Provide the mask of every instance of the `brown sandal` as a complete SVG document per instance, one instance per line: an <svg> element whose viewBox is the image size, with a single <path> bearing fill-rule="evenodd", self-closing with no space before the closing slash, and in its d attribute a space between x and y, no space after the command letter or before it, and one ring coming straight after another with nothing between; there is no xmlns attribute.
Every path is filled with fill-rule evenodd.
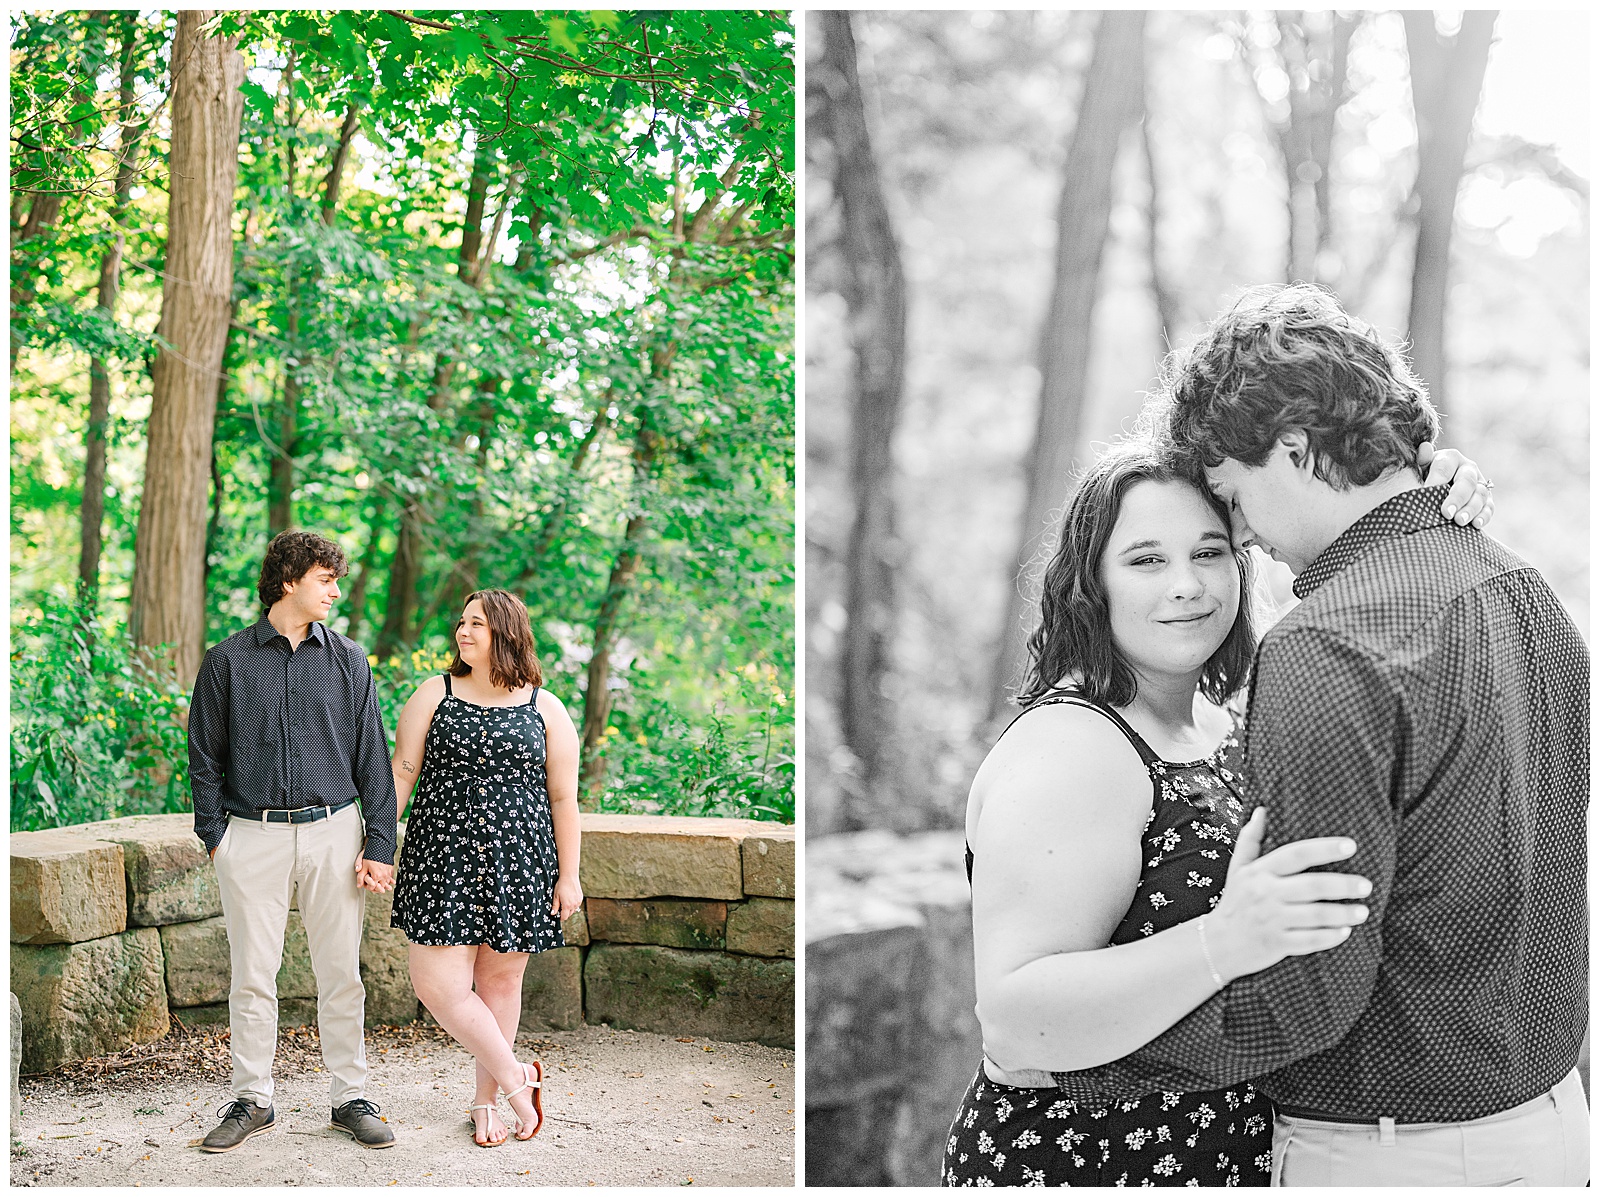
<svg viewBox="0 0 1600 1197"><path fill-rule="evenodd" d="M474 1145L480 1148L496 1148L504 1145L506 1138L498 1141L479 1142L477 1136L478 1127L473 1116L476 1111L483 1110L498 1113L496 1102L482 1105L475 1105L468 1107L469 1124L472 1128ZM485 1134L488 1134L490 1129L486 1120L484 1127Z"/></svg>
<svg viewBox="0 0 1600 1197"><path fill-rule="evenodd" d="M542 1110L542 1065L538 1060L529 1064L523 1062L524 1084L505 1094L508 1099L528 1089L532 1090L532 1104L538 1119L532 1132L525 1136L521 1134L523 1123L513 1107L512 1116L517 1120L516 1137L519 1141L527 1141L536 1136L542 1128L544 1118ZM529 1068L535 1071L533 1079L528 1079Z"/></svg>

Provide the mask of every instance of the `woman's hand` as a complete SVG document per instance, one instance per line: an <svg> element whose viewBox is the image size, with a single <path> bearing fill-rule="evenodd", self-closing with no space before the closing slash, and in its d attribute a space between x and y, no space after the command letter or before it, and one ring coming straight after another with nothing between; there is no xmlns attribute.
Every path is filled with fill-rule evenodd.
<svg viewBox="0 0 1600 1197"><path fill-rule="evenodd" d="M558 879L554 889L551 911L559 920L564 921L582 907L583 897L579 881L563 874Z"/></svg>
<svg viewBox="0 0 1600 1197"><path fill-rule="evenodd" d="M1494 508L1492 485L1475 462L1454 449L1436 450L1431 442L1424 442L1418 447L1417 465L1427 470L1425 486L1434 486L1449 483L1451 488L1441 508L1442 515L1463 527L1470 523L1476 528L1483 529L1492 519Z"/></svg>
<svg viewBox="0 0 1600 1197"><path fill-rule="evenodd" d="M1290 955L1304 955L1338 946L1368 915L1368 907L1343 900L1366 897L1373 887L1365 877L1344 873L1313 873L1305 870L1346 859L1357 851L1353 840L1330 836L1292 842L1260 856L1265 827L1265 808L1257 808L1239 835L1219 904L1205 919L1204 935L1212 966L1225 982L1262 970Z"/></svg>

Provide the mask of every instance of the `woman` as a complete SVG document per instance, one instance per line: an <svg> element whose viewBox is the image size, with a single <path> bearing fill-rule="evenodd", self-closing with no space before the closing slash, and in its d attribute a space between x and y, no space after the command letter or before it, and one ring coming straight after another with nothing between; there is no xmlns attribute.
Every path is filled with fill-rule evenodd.
<svg viewBox="0 0 1600 1197"><path fill-rule="evenodd" d="M983 763L972 786L967 819L980 1019L986 1055L950 1130L942 1174L946 1185L1267 1185L1271 1172L1271 1109L1249 1084L1208 1093L1156 1093L1100 1109L1053 1097L1053 1077L1036 1066L1072 1072L1113 1061L1148 1043L1234 978L1264 969L1286 956L1332 949L1365 918L1366 878L1305 870L1352 856L1357 846L1339 838L1299 841L1261 857L1264 810L1245 821L1238 781L1238 717L1223 704L1241 690L1256 646L1247 601L1251 577L1247 554L1232 551L1227 511L1158 447L1137 442L1116 447L1093 466L1069 506L1059 548L1044 578L1041 626L1029 643L1033 662L1022 713ZM1461 473L1446 505L1463 524L1481 515L1486 497L1475 468L1451 451L1435 460L1428 484Z"/></svg>
<svg viewBox="0 0 1600 1197"><path fill-rule="evenodd" d="M507 1095L520 1140L532 1138L542 1126L542 1065L517 1061L512 1046L520 1018L522 976L530 953L563 946L562 922L583 904L579 878L580 826L576 794L579 738L562 703L543 688L527 610L521 600L503 590L484 590L469 596L455 632L455 655L446 673L423 682L402 708L392 764L401 814L415 785L416 804L403 844L392 921L410 940L410 972L418 997L437 1020L477 1058L476 1091L469 1113L477 1146L500 1147L508 1133L497 1112L497 1088Z"/></svg>

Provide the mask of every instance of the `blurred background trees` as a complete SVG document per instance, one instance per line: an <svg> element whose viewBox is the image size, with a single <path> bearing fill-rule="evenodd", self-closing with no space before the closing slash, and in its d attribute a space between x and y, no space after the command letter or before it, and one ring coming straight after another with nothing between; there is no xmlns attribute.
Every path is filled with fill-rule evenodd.
<svg viewBox="0 0 1600 1197"><path fill-rule="evenodd" d="M420 675L438 669L465 594L500 585L526 597L551 685L582 723L586 806L793 819L793 366L794 34L786 13L610 12L41 13L12 18L12 827L183 807L183 701L203 649L256 619L255 574L269 536L291 526L332 535L352 562L332 626L372 647L389 720Z"/></svg>
<svg viewBox="0 0 1600 1197"><path fill-rule="evenodd" d="M1473 455L1498 484L1494 535L1542 570L1588 635L1588 18L1582 14L1302 12L1253 13L983 11L808 14L807 179L807 834L874 826L901 831L958 826L971 775L1006 714L1032 598L1030 570L1071 487L1071 469L1130 426L1162 358L1251 284L1300 278L1321 283L1389 335L1406 339L1445 416L1444 441ZM905 279L904 368L888 466L865 478L858 467L868 365L898 356L882 297L866 293L850 195L869 176L881 190ZM887 580L867 587L890 610L865 609L886 643L868 696L849 673L863 602L853 595L873 570ZM867 562L852 554L852 530L866 523L882 530ZM852 105L864 115L864 133L843 127Z"/></svg>

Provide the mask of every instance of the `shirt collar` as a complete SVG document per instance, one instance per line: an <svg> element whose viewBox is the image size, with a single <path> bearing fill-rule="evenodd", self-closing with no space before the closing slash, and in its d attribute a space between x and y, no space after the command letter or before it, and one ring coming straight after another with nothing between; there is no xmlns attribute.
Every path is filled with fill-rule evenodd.
<svg viewBox="0 0 1600 1197"><path fill-rule="evenodd" d="M1448 523L1441 513L1442 502L1449 489L1444 485L1409 490L1384 502L1354 523L1331 544L1294 582L1293 591L1297 598L1303 599L1380 542Z"/></svg>
<svg viewBox="0 0 1600 1197"><path fill-rule="evenodd" d="M267 613L263 612L262 616L254 626L255 641L258 646L263 647L275 638L287 640L271 623ZM326 629L323 623L317 621L309 624L309 638L314 638L320 645L326 645Z"/></svg>

